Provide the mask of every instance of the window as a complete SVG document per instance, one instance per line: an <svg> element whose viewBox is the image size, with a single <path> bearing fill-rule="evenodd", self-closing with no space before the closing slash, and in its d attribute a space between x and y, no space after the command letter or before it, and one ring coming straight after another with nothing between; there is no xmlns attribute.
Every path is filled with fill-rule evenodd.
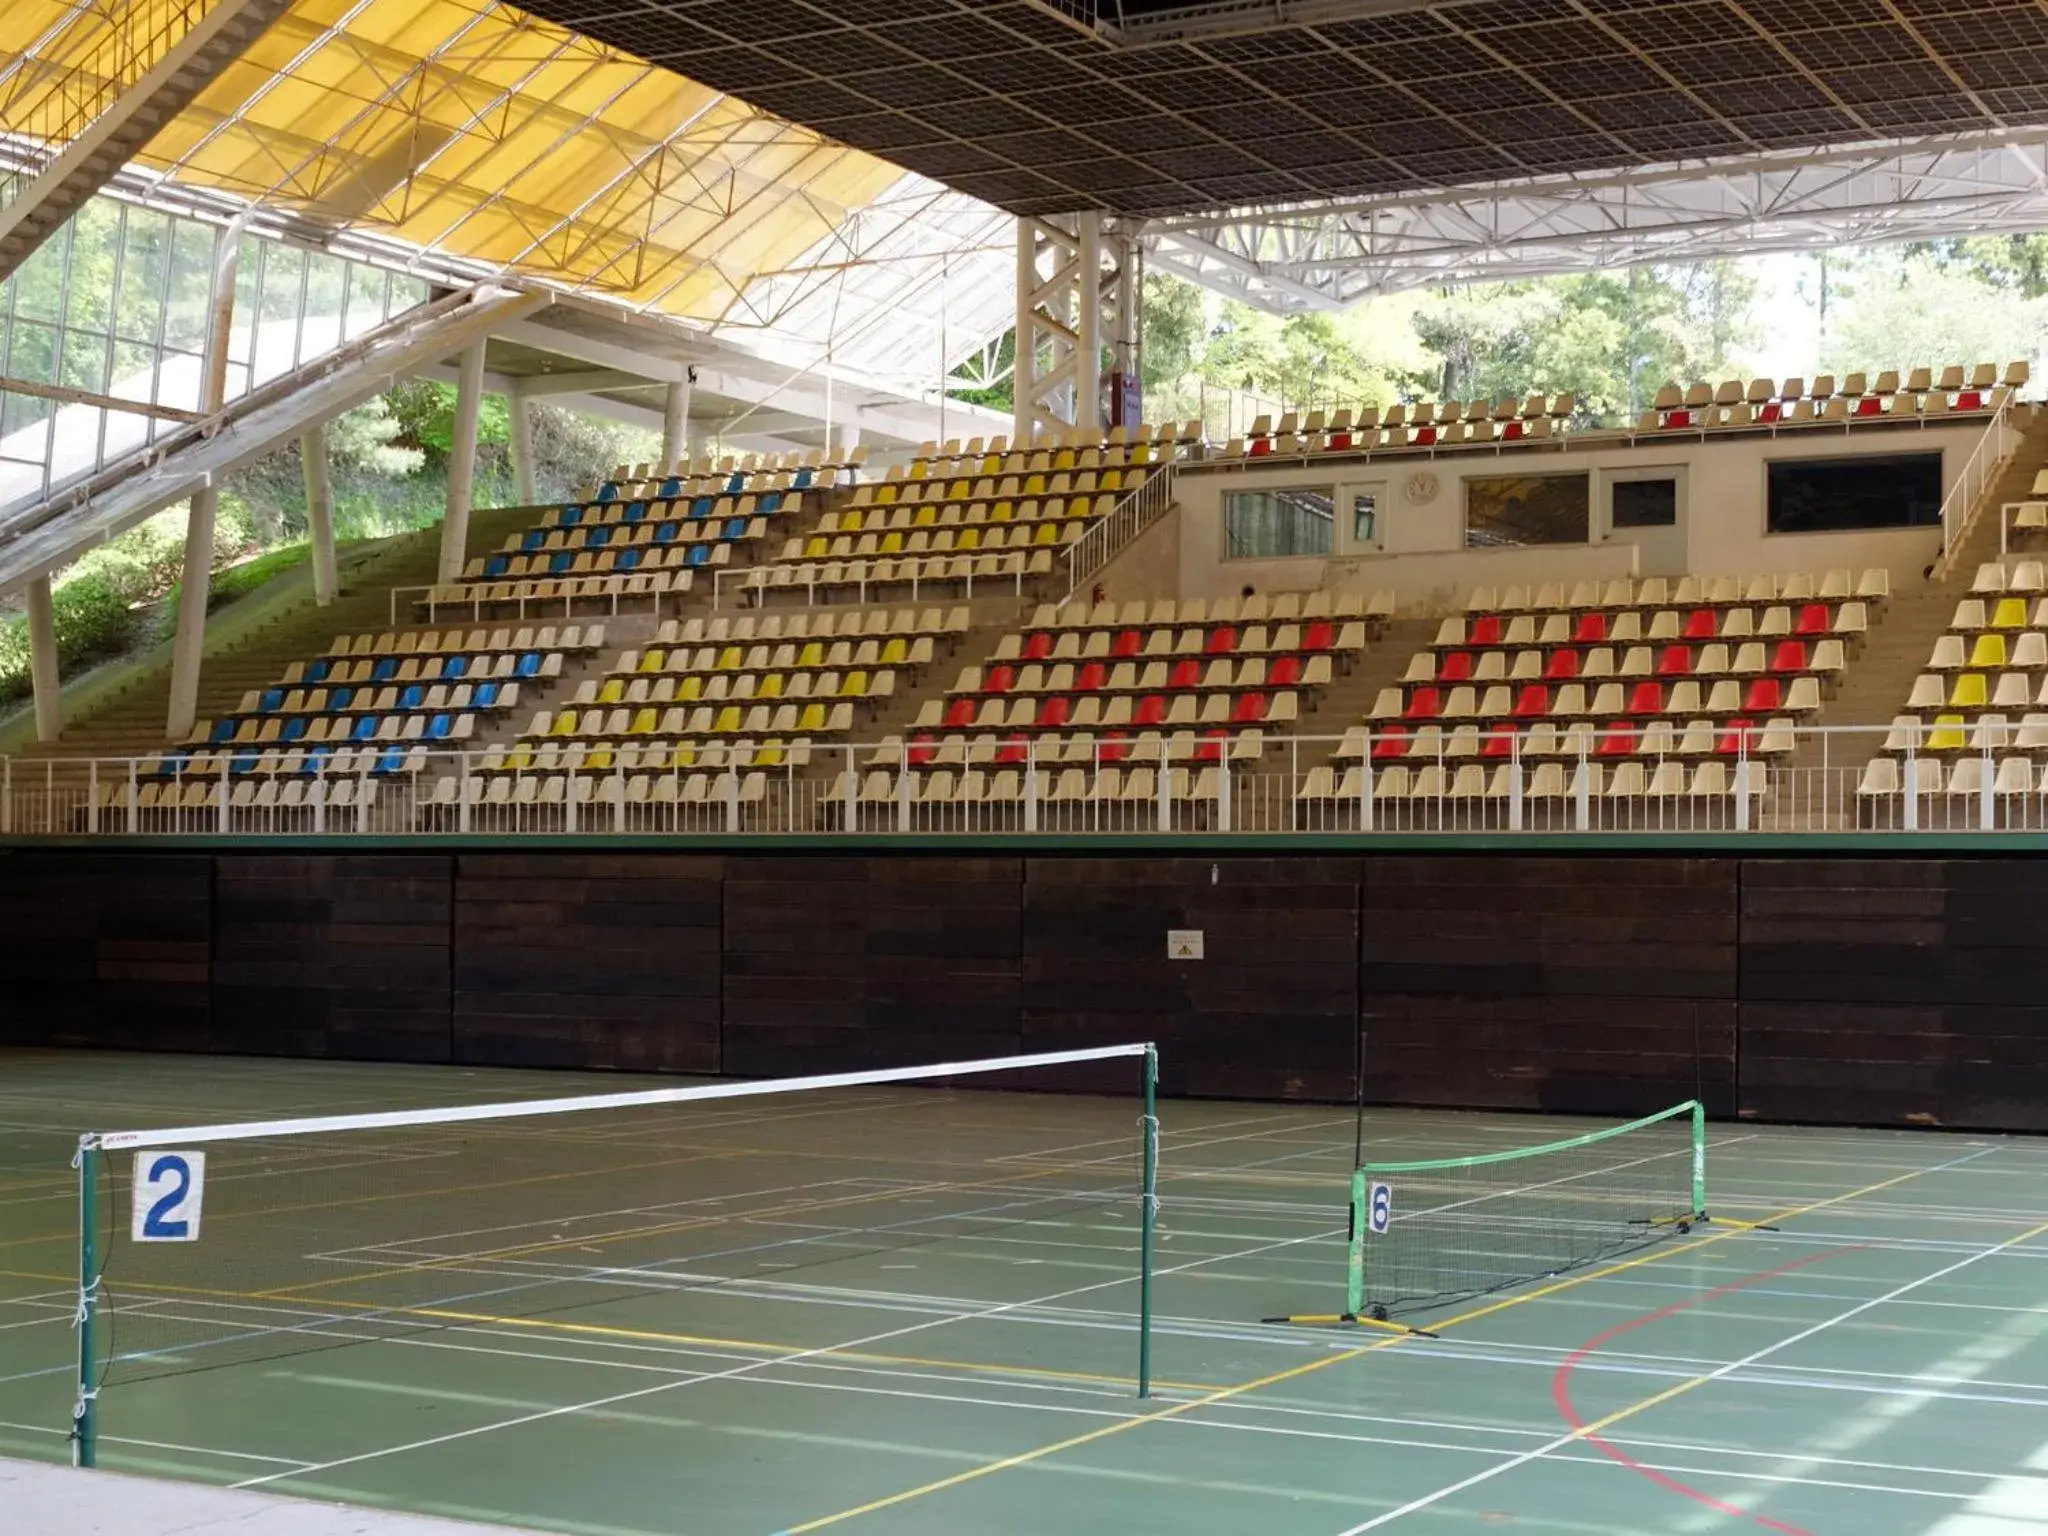
<svg viewBox="0 0 2048 1536"><path fill-rule="evenodd" d="M1768 533L1793 533L1931 526L1939 523L1942 496L1942 455L1937 452L1831 459L1780 460L1768 464Z"/></svg>
<svg viewBox="0 0 2048 1536"><path fill-rule="evenodd" d="M1612 485L1611 528L1615 529L1634 528L1671 527L1677 523L1677 483L1674 477L1616 480Z"/></svg>
<svg viewBox="0 0 2048 1536"><path fill-rule="evenodd" d="M1464 480L1466 503L1466 546L1477 548L1586 543L1589 537L1589 479L1586 474L1477 477Z"/></svg>
<svg viewBox="0 0 2048 1536"><path fill-rule="evenodd" d="M1253 559L1327 555L1331 554L1335 499L1330 487L1228 492L1224 498L1226 559Z"/></svg>
<svg viewBox="0 0 2048 1536"><path fill-rule="evenodd" d="M1353 497L1353 517L1352 538L1355 545L1372 545L1378 542L1376 493L1355 493Z"/></svg>

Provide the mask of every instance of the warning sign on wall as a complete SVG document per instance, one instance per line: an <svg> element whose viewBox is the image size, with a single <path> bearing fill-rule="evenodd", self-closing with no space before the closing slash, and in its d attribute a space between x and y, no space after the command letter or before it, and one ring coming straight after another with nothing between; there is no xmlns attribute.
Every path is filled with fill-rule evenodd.
<svg viewBox="0 0 2048 1536"><path fill-rule="evenodd" d="M1202 960L1204 956L1204 930L1167 930L1167 953L1170 960Z"/></svg>

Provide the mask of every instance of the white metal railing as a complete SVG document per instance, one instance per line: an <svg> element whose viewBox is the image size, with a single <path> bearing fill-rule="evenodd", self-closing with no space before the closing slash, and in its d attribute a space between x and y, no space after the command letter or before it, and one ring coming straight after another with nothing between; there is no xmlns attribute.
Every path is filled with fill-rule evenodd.
<svg viewBox="0 0 2048 1536"><path fill-rule="evenodd" d="M618 745L615 762L587 769L587 747L537 745L513 767L503 750L452 752L392 743L341 750L313 764L265 773L253 748L155 758L0 759L0 833L16 836L535 833L678 835L904 833L971 835L1009 833L1768 833L2048 831L2048 735L2006 725L1740 729L1724 722L1687 752L1662 728L1596 726L1574 737L1550 731L1418 742L1386 730L1220 743L1182 735L1139 742L913 744L908 765L902 743L699 744L689 767L634 766L627 754L672 754L675 744Z"/></svg>
<svg viewBox="0 0 2048 1536"><path fill-rule="evenodd" d="M1033 574L1021 563L1006 571L975 571L975 562L1002 556L957 554L862 557L800 565L774 564L712 570L712 609L723 612L736 592L739 606L757 605L770 596L800 600L807 606L849 602L867 605L870 592L899 592L914 605L922 593L937 590L972 601L977 591L1022 597ZM967 562L957 570L929 570L927 562ZM789 573L788 580L770 581L770 573Z"/></svg>
<svg viewBox="0 0 2048 1536"><path fill-rule="evenodd" d="M1173 463L1167 462L1149 468L1142 484L1122 497L1112 510L1065 550L1066 586L1062 606L1172 505Z"/></svg>
<svg viewBox="0 0 2048 1536"><path fill-rule="evenodd" d="M1986 428L1941 504L1942 551L1934 564L1931 578L1938 581L1948 576L1984 508L1989 492L2021 438L2011 427L2012 403L2010 396L1994 410Z"/></svg>

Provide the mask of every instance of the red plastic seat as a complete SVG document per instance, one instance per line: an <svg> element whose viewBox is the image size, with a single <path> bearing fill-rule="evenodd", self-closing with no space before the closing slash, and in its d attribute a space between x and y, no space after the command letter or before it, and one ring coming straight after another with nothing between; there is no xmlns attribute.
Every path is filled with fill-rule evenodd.
<svg viewBox="0 0 2048 1536"><path fill-rule="evenodd" d="M1414 446L1430 446L1436 444L1438 435L1435 425L1426 425L1416 429L1412 442Z"/></svg>
<svg viewBox="0 0 2048 1536"><path fill-rule="evenodd" d="M1303 650L1313 652L1329 651L1334 645L1334 627L1330 621L1318 620L1307 624L1303 641Z"/></svg>
<svg viewBox="0 0 2048 1536"><path fill-rule="evenodd" d="M1274 687L1292 687L1300 682L1304 665L1298 655L1289 654L1276 658L1268 670L1268 684Z"/></svg>
<svg viewBox="0 0 2048 1536"><path fill-rule="evenodd" d="M1576 650L1560 649L1550 655L1544 669L1543 676L1546 681L1557 682L1574 680L1579 674L1580 659Z"/></svg>
<svg viewBox="0 0 2048 1536"><path fill-rule="evenodd" d="M1272 439L1264 437L1250 439L1248 446L1248 451L1251 456L1265 456L1271 454L1273 448Z"/></svg>
<svg viewBox="0 0 2048 1536"><path fill-rule="evenodd" d="M1022 734L1014 734L1005 738L996 755L997 764L1024 764L1030 756L1030 738Z"/></svg>
<svg viewBox="0 0 2048 1536"><path fill-rule="evenodd" d="M1783 415L1782 401L1772 400L1764 403L1759 409L1756 419L1759 423L1770 424L1779 422Z"/></svg>
<svg viewBox="0 0 2048 1536"><path fill-rule="evenodd" d="M1105 764L1123 762L1129 758L1132 748L1128 733L1121 729L1114 729L1106 732L1098 747L1098 759Z"/></svg>
<svg viewBox="0 0 2048 1536"><path fill-rule="evenodd" d="M1326 446L1329 451L1341 451L1350 449L1353 445L1353 438L1350 432L1337 432L1329 434L1326 440Z"/></svg>
<svg viewBox="0 0 2048 1536"><path fill-rule="evenodd" d="M1071 716L1071 699L1062 695L1052 695L1041 701L1034 724L1039 729L1059 729L1067 724Z"/></svg>
<svg viewBox="0 0 2048 1536"><path fill-rule="evenodd" d="M1024 661L1041 661L1050 657L1054 646L1054 639L1051 634L1043 632L1034 632L1027 636L1022 654Z"/></svg>
<svg viewBox="0 0 2048 1536"><path fill-rule="evenodd" d="M1660 677L1680 677L1689 675L1692 670L1692 653L1690 647L1682 644L1672 644L1664 647L1658 657L1657 672Z"/></svg>
<svg viewBox="0 0 2048 1536"><path fill-rule="evenodd" d="M1420 720L1437 718L1442 712L1442 701L1439 691L1433 687L1422 687L1415 690L1404 712L1404 718Z"/></svg>
<svg viewBox="0 0 2048 1536"><path fill-rule="evenodd" d="M1775 676L1752 679L1746 691L1743 708L1749 714L1766 714L1779 710L1782 702L1782 683Z"/></svg>
<svg viewBox="0 0 2048 1536"><path fill-rule="evenodd" d="M1216 627L1209 632L1204 647L1206 653L1212 655L1228 654L1235 651L1237 640L1237 631L1233 625L1225 624Z"/></svg>
<svg viewBox="0 0 2048 1536"><path fill-rule="evenodd" d="M938 755L938 748L935 738L928 733L920 733L911 739L907 756L911 766L925 766L935 761Z"/></svg>
<svg viewBox="0 0 2048 1536"><path fill-rule="evenodd" d="M1713 640L1717 633L1717 620L1712 609L1700 608L1692 611L1688 616L1682 633L1686 640Z"/></svg>
<svg viewBox="0 0 2048 1536"><path fill-rule="evenodd" d="M1581 615L1577 623L1574 634L1574 644L1601 644L1607 639L1607 619L1605 614L1597 612L1588 612Z"/></svg>
<svg viewBox="0 0 2048 1536"><path fill-rule="evenodd" d="M1663 687L1658 683L1653 681L1643 681L1635 684L1630 693L1627 706L1630 716L1654 716L1663 713L1664 707Z"/></svg>
<svg viewBox="0 0 2048 1536"><path fill-rule="evenodd" d="M1679 429L1688 428L1693 425L1693 415L1689 409L1681 408L1666 412L1662 424L1669 429Z"/></svg>
<svg viewBox="0 0 2048 1536"><path fill-rule="evenodd" d="M1195 657L1187 657L1177 662L1172 669L1167 686L1173 689L1190 689L1200 687L1204 665Z"/></svg>
<svg viewBox="0 0 2048 1536"><path fill-rule="evenodd" d="M1140 728L1162 724L1168 711L1168 704L1164 696L1155 694L1142 697L1139 701L1134 714L1134 724Z"/></svg>
<svg viewBox="0 0 2048 1536"><path fill-rule="evenodd" d="M1973 388L1959 392L1953 408L1958 411L1974 411L1983 408L1984 400L1983 393Z"/></svg>
<svg viewBox="0 0 2048 1536"><path fill-rule="evenodd" d="M1255 691L1242 694L1236 700L1231 711L1230 720L1233 725L1254 724L1264 721L1268 707L1268 696L1262 692Z"/></svg>
<svg viewBox="0 0 2048 1536"><path fill-rule="evenodd" d="M1221 762L1224 748L1231 733L1225 728L1217 727L1205 731L1196 746L1195 759L1198 763Z"/></svg>
<svg viewBox="0 0 2048 1536"><path fill-rule="evenodd" d="M1808 657L1805 644L1797 640L1786 640L1778 643L1773 651L1770 666L1771 671L1781 673L1792 673L1803 672L1808 666Z"/></svg>
<svg viewBox="0 0 2048 1536"><path fill-rule="evenodd" d="M947 729L963 729L973 726L979 707L979 700L972 695L958 697L948 706L943 723Z"/></svg>
<svg viewBox="0 0 2048 1536"><path fill-rule="evenodd" d="M1451 651L1442 656L1439 661L1437 676L1438 682L1453 683L1469 681L1473 672L1473 661L1470 653L1463 651Z"/></svg>
<svg viewBox="0 0 2048 1536"><path fill-rule="evenodd" d="M1142 651L1143 637L1140 631L1135 629L1125 629L1118 633L1111 647L1111 654L1114 659L1127 659L1137 657Z"/></svg>
<svg viewBox="0 0 2048 1536"><path fill-rule="evenodd" d="M1885 402L1879 396L1867 395L1857 401L1853 414L1859 417L1876 416L1882 414L1885 408Z"/></svg>
<svg viewBox="0 0 2048 1536"><path fill-rule="evenodd" d="M998 664L991 668L984 682L984 691L991 693L1006 693L1014 689L1016 678L1015 668L1008 664Z"/></svg>
<svg viewBox="0 0 2048 1536"><path fill-rule="evenodd" d="M1632 755L1639 750L1642 738L1640 729L1627 722L1613 722L1603 730L1596 744L1596 757L1624 757Z"/></svg>
<svg viewBox="0 0 2048 1536"><path fill-rule="evenodd" d="M1513 708L1514 718L1523 719L1541 718L1550 712L1551 700L1549 688L1540 684L1530 684L1524 686L1517 695Z"/></svg>
<svg viewBox="0 0 2048 1536"><path fill-rule="evenodd" d="M1728 721L1717 738L1715 749L1716 754L1722 756L1738 756L1746 749L1754 751L1758 734L1753 720L1746 718L1736 718Z"/></svg>
<svg viewBox="0 0 2048 1536"><path fill-rule="evenodd" d="M1520 419L1512 419L1504 424L1501 434L1502 441L1518 441L1525 437L1525 425Z"/></svg>
<svg viewBox="0 0 2048 1536"><path fill-rule="evenodd" d="M1483 758L1511 758L1514 753L1514 745L1518 728L1511 722L1503 721L1492 724L1482 739L1481 754Z"/></svg>
<svg viewBox="0 0 2048 1536"><path fill-rule="evenodd" d="M1105 689L1107 682L1107 669L1104 663L1097 661L1083 664L1076 681L1077 691L1084 693L1100 692Z"/></svg>
<svg viewBox="0 0 2048 1536"><path fill-rule="evenodd" d="M1482 615L1473 619L1468 627L1467 644L1473 647L1492 647L1502 644L1502 624L1498 615Z"/></svg>
<svg viewBox="0 0 2048 1536"><path fill-rule="evenodd" d="M1808 603L1800 608L1794 627L1794 634L1801 636L1823 636L1830 632L1831 622L1827 606L1822 603Z"/></svg>
<svg viewBox="0 0 2048 1536"><path fill-rule="evenodd" d="M1406 754L1410 745L1408 733L1404 727L1394 726L1381 729L1374 734L1371 752L1372 760L1376 762L1401 759Z"/></svg>

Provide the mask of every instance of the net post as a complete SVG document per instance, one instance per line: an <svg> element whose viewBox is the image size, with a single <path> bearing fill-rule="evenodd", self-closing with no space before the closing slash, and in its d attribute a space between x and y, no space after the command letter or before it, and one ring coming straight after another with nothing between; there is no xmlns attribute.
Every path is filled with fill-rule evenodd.
<svg viewBox="0 0 2048 1536"><path fill-rule="evenodd" d="M1702 1101L1694 1100L1691 1107L1692 1147L1692 1190L1694 1215L1704 1218L1707 1211L1706 1172L1706 1128L1704 1107Z"/></svg>
<svg viewBox="0 0 2048 1536"><path fill-rule="evenodd" d="M98 1306L99 1265L98 1244L98 1196L96 1170L97 1141L93 1136L82 1135L73 1161L79 1176L79 1290L75 1320L78 1336L78 1376L71 1437L72 1465L90 1470L97 1462L96 1314Z"/></svg>
<svg viewBox="0 0 2048 1536"><path fill-rule="evenodd" d="M1345 1315L1351 1319L1363 1315L1365 1283L1365 1256L1364 1243L1368 1213L1366 1209L1367 1180L1365 1167L1354 1168L1351 1185L1347 1262L1347 1291Z"/></svg>
<svg viewBox="0 0 2048 1536"><path fill-rule="evenodd" d="M1143 1060L1143 1166L1141 1200L1138 1397L1143 1400L1151 1396L1152 1289L1158 1200L1159 1123L1156 1111L1158 1056L1156 1044L1147 1044Z"/></svg>

